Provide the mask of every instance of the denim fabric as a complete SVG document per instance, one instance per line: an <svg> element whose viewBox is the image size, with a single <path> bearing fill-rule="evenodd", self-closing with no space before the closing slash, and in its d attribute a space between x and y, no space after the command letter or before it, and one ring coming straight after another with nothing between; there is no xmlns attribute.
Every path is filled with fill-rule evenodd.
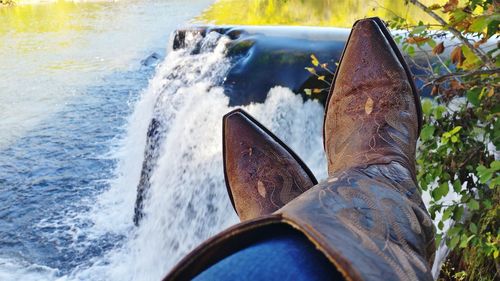
<svg viewBox="0 0 500 281"><path fill-rule="evenodd" d="M295 281L318 280L344 280L341 276L325 257L322 253L315 249L314 245L310 242L300 233L287 233L258 242L227 257L206 270L197 276L194 280L200 281L211 280L258 280L281 281L291 280Z"/></svg>

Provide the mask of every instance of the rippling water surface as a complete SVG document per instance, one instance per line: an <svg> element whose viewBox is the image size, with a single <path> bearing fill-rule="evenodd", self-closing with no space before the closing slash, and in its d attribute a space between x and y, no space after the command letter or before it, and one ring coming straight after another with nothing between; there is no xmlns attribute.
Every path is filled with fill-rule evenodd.
<svg viewBox="0 0 500 281"><path fill-rule="evenodd" d="M211 1L189 1L189 6L182 0L159 1L125 1L116 2L99 2L83 3L61 2L0 8L0 121L0 221L0 280L43 279L67 278L80 267L86 267L124 240L125 232L109 231L92 237L89 230L99 220L81 215L91 212L99 194L108 189L119 172L116 168L120 158L115 152L126 129L127 119L135 102L153 74L155 64L164 57L171 32L203 10ZM158 59L151 57L146 61L142 61L155 52ZM113 229L113 221L108 221L109 226Z"/></svg>
<svg viewBox="0 0 500 281"><path fill-rule="evenodd" d="M221 117L232 109L221 85L231 67L231 60L226 56L228 37L214 32L203 38L193 35L187 39L187 48L166 52L170 34L175 28L198 15L210 4L210 0L124 0L117 2L91 2L77 3L61 1L37 5L22 5L0 9L0 163L0 280L158 280L185 254L203 240L237 221L227 196L222 168ZM286 142L308 165L320 181L326 177L326 164L322 147L323 108L318 102L304 100L287 88L273 86L264 102L243 107ZM197 19L219 23L296 24L298 19L310 24L328 24L328 19L319 23L307 22L307 16L290 13L311 4L303 1L246 1L220 0ZM148 172L150 187L144 203L144 217L139 227L135 227L132 220L138 184L145 153L148 127L154 118L160 124L157 128L162 137L156 148L156 157ZM320 1L327 8L311 10L311 19L336 15L325 11L334 2ZM364 17L364 7L351 16ZM252 8L258 13L246 18Z"/></svg>
<svg viewBox="0 0 500 281"><path fill-rule="evenodd" d="M0 149L13 142L46 118L71 102L72 98L87 94L86 86L102 84L113 73L132 70L140 64L140 60L154 51L163 52L167 44L170 33L176 27L199 13L211 1L203 0L190 1L188 6L181 0L157 1L141 1L126 0L117 2L100 2L78 3L60 1L53 3L0 8L0 98Z"/></svg>

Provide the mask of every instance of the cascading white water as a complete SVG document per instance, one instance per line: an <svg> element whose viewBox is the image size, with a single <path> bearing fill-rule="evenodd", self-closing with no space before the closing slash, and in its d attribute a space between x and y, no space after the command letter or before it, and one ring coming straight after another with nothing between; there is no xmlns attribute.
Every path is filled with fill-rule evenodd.
<svg viewBox="0 0 500 281"><path fill-rule="evenodd" d="M105 254L78 266L68 275L61 277L53 269L43 269L43 278L30 272L21 275L30 279L63 280L160 280L180 258L207 238L228 226L237 222L237 218L229 202L224 181L222 159L222 116L232 110L220 84L231 65L225 54L226 46L230 39L217 33L211 33L203 38L192 34L187 39L188 45L185 49L172 50L156 70L156 74L135 104L135 109L128 121L127 135L118 143L114 157L119 161L115 179L110 184L110 189L99 196L97 202L88 202L94 206L91 212L80 215L77 219L91 221L91 228L82 229L89 240L102 239L110 234L124 237L119 244ZM282 139L303 159L319 180L326 178L326 162L323 150L322 137L323 107L316 101L306 101L285 87L274 87L264 103L247 105L242 107ZM144 216L139 227L135 227L132 220L149 125L153 118L161 120L159 129L164 137L159 144L158 156L150 175L150 186L144 204Z"/></svg>
<svg viewBox="0 0 500 281"><path fill-rule="evenodd" d="M227 196L222 169L222 116L235 108L228 106L229 100L218 85L230 67L230 61L224 56L229 39L216 33L210 33L204 38L196 36L187 39L190 43L187 48L170 52L136 105L135 110L129 121L128 133L122 142L118 154L121 159L116 180L108 191L101 196L91 215L94 226L92 230L96 238L110 232L127 235L124 243L97 260L92 265L76 269L68 279L117 280L159 280L184 255L205 239L228 226L238 221ZM302 157L319 179L326 177L326 163L323 152L321 131L323 114L323 108L317 101L304 102L301 97L284 88L277 87L271 90L265 103L243 106L246 110L274 132ZM161 128L164 139L160 144L158 160L151 174L151 185L144 203L144 216L138 229L133 226L132 219L137 185L139 181L148 126L153 117L161 120ZM192 49L200 46L200 53L192 54Z"/></svg>
<svg viewBox="0 0 500 281"><path fill-rule="evenodd" d="M231 65L225 54L229 39L216 33L210 33L204 38L191 34L187 48L170 52L136 105L135 110L129 121L128 134L121 143L118 156L121 160L117 177L110 190L102 195L93 213L92 219L95 224L93 230L97 236L111 232L126 235L126 241L88 267L75 270L69 279L118 280L158 280L183 256L207 238L228 226L238 221L227 197L222 168L222 116L235 108L228 106L229 100L218 85ZM326 177L326 163L322 143L323 107L315 101L304 102L301 97L282 87L274 87L264 103L244 106L246 110L287 143L306 163L320 180ZM138 228L133 226L132 219L137 185L139 181L148 127L153 117L162 120L160 129L164 137L159 149L159 157L151 175L151 184L144 206L145 216ZM192 50L201 44L201 52L192 55ZM432 272L438 272L439 260ZM430 199L424 193L424 202Z"/></svg>

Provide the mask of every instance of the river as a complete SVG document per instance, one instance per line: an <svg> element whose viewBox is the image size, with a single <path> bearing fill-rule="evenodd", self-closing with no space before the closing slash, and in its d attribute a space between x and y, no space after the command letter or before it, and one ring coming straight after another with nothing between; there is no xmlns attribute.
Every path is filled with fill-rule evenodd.
<svg viewBox="0 0 500 281"><path fill-rule="evenodd" d="M131 210L121 210L117 202L126 201L126 197L115 197L109 204L112 215L93 211L99 195L113 185L118 173L130 173L126 169L116 170L121 157L117 155L120 139L125 137L130 113L154 73L155 64L163 59L173 30L185 24L209 5L213 1L201 0L190 1L188 6L184 0L149 0L143 1L125 0L117 2L59 2L0 8L0 140L0 242L0 280L28 280L81 279L77 272L102 260L104 254L124 241L132 228L133 200ZM98 230L100 219L105 220L110 229ZM128 279L118 274L116 280ZM122 187L135 189L134 184ZM148 61L140 62L154 54ZM143 276L142 280L155 277ZM103 280L110 276L102 275Z"/></svg>
<svg viewBox="0 0 500 281"><path fill-rule="evenodd" d="M59 1L0 8L0 162L0 280L158 280L186 253L203 240L237 221L226 193L222 168L221 117L232 109L221 85L232 64L226 56L228 37L212 33L203 38L194 36L185 49L170 50L171 32L193 20L222 24L299 24L305 17L302 13L290 18L284 11L296 8L303 1L251 1L221 0L212 5L209 0L142 0L74 2ZM322 148L323 107L315 100L305 101L289 89L277 86L271 88L264 102L243 107L274 132L297 152L320 180L326 177L326 162ZM150 176L150 190L144 206L145 216L137 228L132 221L137 188L145 155L148 127L153 117L163 122L160 131L162 138ZM303 23L310 25L350 26L351 18L336 19L338 13L321 13L329 7L319 6ZM372 14L371 10L355 1L350 6L341 0L338 5L355 9L349 15L354 18ZM235 3L248 5L232 11ZM255 12L247 17L241 13L248 10ZM333 1L319 1L333 7Z"/></svg>

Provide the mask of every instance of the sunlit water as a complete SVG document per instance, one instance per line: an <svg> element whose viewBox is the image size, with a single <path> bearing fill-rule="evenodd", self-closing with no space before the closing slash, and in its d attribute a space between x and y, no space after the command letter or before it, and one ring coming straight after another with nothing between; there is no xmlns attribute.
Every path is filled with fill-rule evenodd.
<svg viewBox="0 0 500 281"><path fill-rule="evenodd" d="M219 0L201 14L197 19L220 25L295 25L341 27L349 28L357 20L361 18L378 16L385 20L390 20L397 16L406 18L410 24L416 24L420 21L434 23L433 19L420 9L402 0L375 0L369 1L361 0L251 0ZM447 0L420 0L427 5L438 3L443 5ZM434 10L440 15L440 10Z"/></svg>
<svg viewBox="0 0 500 281"><path fill-rule="evenodd" d="M121 72L108 76L103 84L87 87L85 91L29 132L2 151L2 200L9 202L2 206L0 277L7 280L21 279L46 280L158 280L185 254L203 240L237 221L229 202L224 184L221 153L221 117L232 109L220 85L231 63L225 56L227 38L213 33L204 38L193 37L187 49L170 52L157 68L153 78L139 96L132 94L144 86L144 79L138 79L148 70ZM321 128L323 107L316 101L304 102L301 97L284 88L277 87L272 89L265 103L246 106L247 110L287 142L308 164L320 179L325 177L325 161L322 150ZM149 195L145 203L145 216L138 228L133 225L132 220L137 184L139 180L148 126L153 116L166 121L161 129L166 137L160 145L160 157L152 173ZM201 41L201 54L192 55L190 50ZM127 105L127 100L136 100L132 109Z"/></svg>
<svg viewBox="0 0 500 281"><path fill-rule="evenodd" d="M181 24L196 15L212 1L206 0L190 1L188 6L181 0L159 1L132 1L126 0L117 2L98 2L86 3L58 2L50 4L32 5L24 5L0 9L0 129L0 148L10 144L76 98L86 95L86 88L90 85L106 84L109 75L118 72L134 71L138 69L141 60L154 52L164 53L170 33ZM128 83L131 79L122 79Z"/></svg>
<svg viewBox="0 0 500 281"><path fill-rule="evenodd" d="M115 152L124 134L132 107L154 72L154 65L142 65L141 61L154 52L164 56L171 32L207 7L211 0L190 1L188 6L184 1L125 1L116 2L70 3L66 2L38 5L25 5L0 9L0 112L0 213L0 280L52 279L67 275L93 263L110 250L120 245L128 235L119 223L131 226L131 214L126 222L119 219L122 214L128 215L132 210L114 209L104 223L111 229L92 236L92 230L100 218L86 215L96 203L101 193L112 185L118 171L117 164L121 158ZM134 183L128 183L120 188L135 190ZM142 156L132 161L142 162ZM118 201L125 199L118 197L112 199ZM121 170L125 175L132 171Z"/></svg>
<svg viewBox="0 0 500 281"><path fill-rule="evenodd" d="M132 1L77 3L62 2L33 6L27 5L0 10L0 72L0 206L0 280L158 280L185 254L205 239L237 221L226 194L222 168L221 117L231 109L220 85L231 65L225 54L228 38L213 33L204 38L190 37L191 44L201 43L201 53L191 54L192 46L165 54L170 34L179 25L200 13L209 1ZM324 179L326 175L321 133L323 109L318 102L306 101L286 88L274 87L264 103L248 105L244 108L284 140L307 163L319 180ZM161 133L165 136L159 147L159 157L151 174L151 187L145 202L145 216L138 228L134 226L132 218L145 147L148 127L153 117L162 120ZM154 52L165 59L152 59L142 66L141 61Z"/></svg>

